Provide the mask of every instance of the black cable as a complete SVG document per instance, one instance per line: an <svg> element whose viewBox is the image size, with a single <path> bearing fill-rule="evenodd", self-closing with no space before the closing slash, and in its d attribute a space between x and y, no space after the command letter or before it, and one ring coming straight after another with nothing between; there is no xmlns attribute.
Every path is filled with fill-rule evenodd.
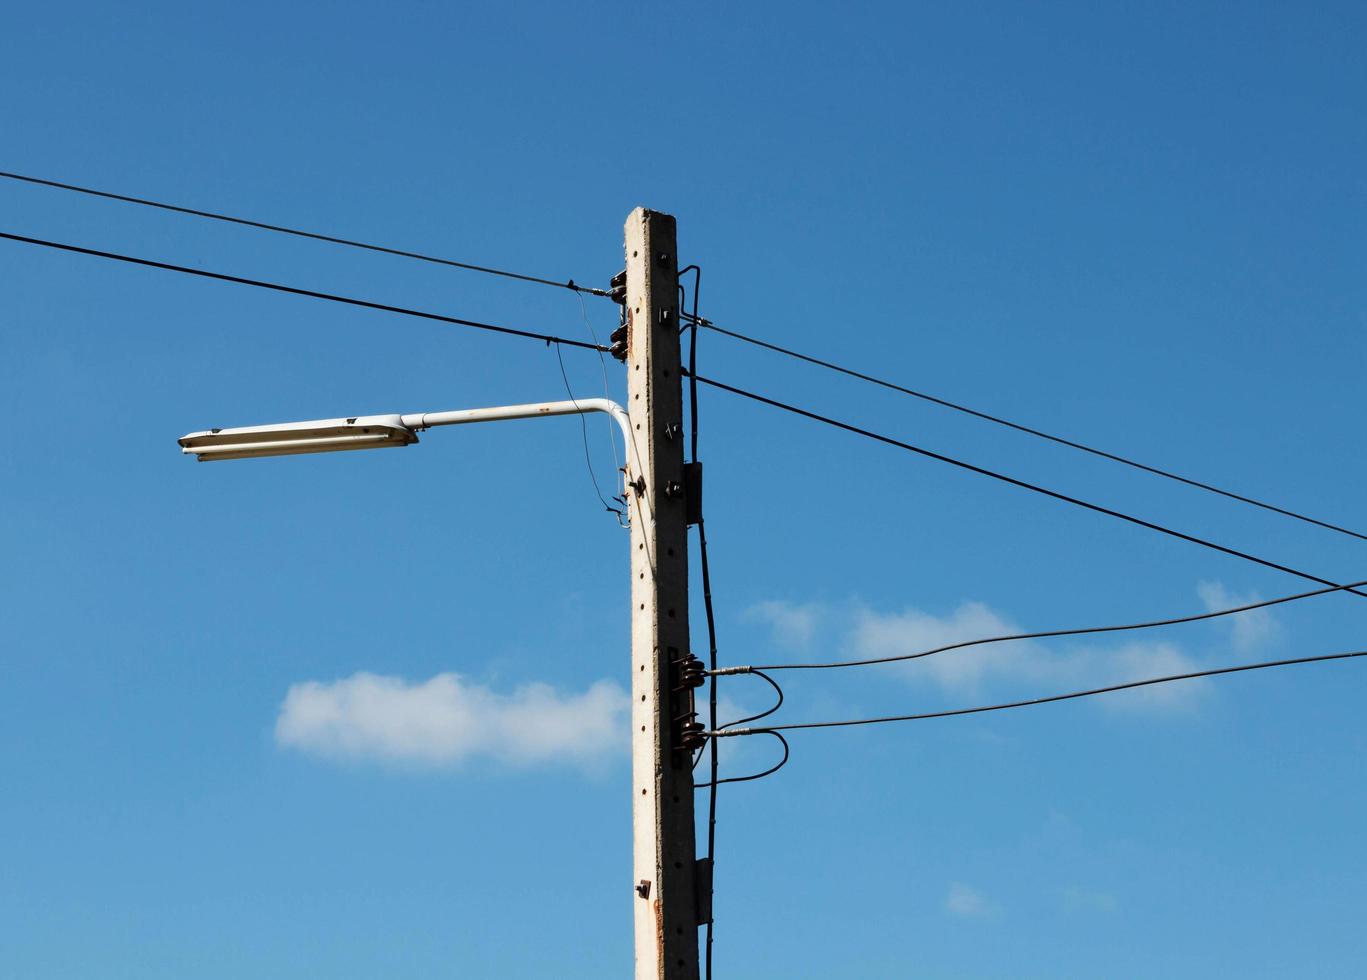
<svg viewBox="0 0 1367 980"><path fill-rule="evenodd" d="M594 491L605 510L615 515L620 526L627 527L622 510L612 507L604 497L599 484L592 464L588 442L587 425L585 413L579 411L578 416L581 423L581 431L586 467L591 480ZM555 348L560 370L567 394L571 402L578 408L578 402L571 389L559 344L555 344Z"/></svg>
<svg viewBox="0 0 1367 980"><path fill-rule="evenodd" d="M1331 586L1367 598L1367 594L1349 586L1306 572L1118 511L929 450L748 391L704 377L696 377L698 382L816 421L1024 489L1235 557L1327 586Z"/></svg>
<svg viewBox="0 0 1367 980"><path fill-rule="evenodd" d="M720 327L706 320L695 320L696 324L726 336L870 383L1061 445L1228 498L1329 530L1367 541L1366 534L1184 476L1119 455L1052 434L851 369L771 343Z"/></svg>
<svg viewBox="0 0 1367 980"><path fill-rule="evenodd" d="M743 670L744 674L759 676L772 686L777 696L775 703L765 711L719 726L712 726L719 730L731 728L768 717L778 711L784 703L784 693L780 685L759 668L748 667ZM722 671L723 676L729 671Z"/></svg>
<svg viewBox="0 0 1367 980"><path fill-rule="evenodd" d="M764 664L757 667L743 666L722 669L721 675L758 673L762 670L826 669L872 665L912 660L950 651L981 645L1012 641L1136 630L1183 624L1227 616L1367 585L1367 579L1347 585L1321 589L1194 615L1129 624L1055 630L997 636L958 642L914 653L877 658L821 663Z"/></svg>
<svg viewBox="0 0 1367 980"><path fill-rule="evenodd" d="M572 280L560 281L446 259L415 252L377 245L238 217L99 190L72 184L8 172L0 172L1 178L70 191L101 198L140 205L177 213L206 218L294 236L457 268L529 282L565 288L581 293L607 297L612 295L606 290L578 285Z"/></svg>
<svg viewBox="0 0 1367 980"><path fill-rule="evenodd" d="M697 334L699 294L700 290L701 268L694 263L679 271L679 278L691 271L696 275L693 292L693 313L691 317L693 325L690 337L689 362L689 374L691 379L696 368ZM698 452L698 415L695 383L690 382L690 436L691 440L690 459L696 463ZM679 287L682 301L684 288L680 283ZM680 307L682 311L683 304L681 300Z"/></svg>
<svg viewBox="0 0 1367 980"><path fill-rule="evenodd" d="M774 727L755 729L731 730L709 733L714 736L719 735L771 735L779 739L783 746L783 757L777 764L761 772L740 777L730 777L723 779L715 779L707 783L695 784L695 788L712 787L728 783L734 783L757 780L773 774L782 768L788 762L790 749L787 740Z"/></svg>
<svg viewBox="0 0 1367 980"><path fill-rule="evenodd" d="M1063 694L999 704L918 714L826 722L804 723L770 726L754 729L734 729L705 732L711 738L773 733L790 730L842 727L932 719L995 711L1068 700L1175 681L1277 667L1346 659L1367 656L1367 650L1264 662L1170 675Z"/></svg>
<svg viewBox="0 0 1367 980"><path fill-rule="evenodd" d="M504 334L599 351L607 349L591 343L530 331L501 326L311 290L171 264L125 255L23 236L0 231L0 239L7 240L190 275L365 308L405 315Z"/></svg>
<svg viewBox="0 0 1367 980"><path fill-rule="evenodd" d="M709 645L709 669L717 670L717 647L707 542L703 515L699 512L697 521L702 584ZM715 856L717 788L724 781L719 779L719 763L715 739L708 744L710 779L702 785L709 789L708 802L707 860L712 872L710 881L715 881ZM696 375L697 330L696 324L690 334L689 370L691 461L696 465L698 461L698 399ZM714 934L713 916L709 915L705 928L705 978L712 980ZM717 679L713 673L709 686L709 728L716 729L718 700ZM701 271L697 265L691 265L681 272L694 271L693 315L696 322L698 311ZM707 908L712 908L712 898L710 894Z"/></svg>

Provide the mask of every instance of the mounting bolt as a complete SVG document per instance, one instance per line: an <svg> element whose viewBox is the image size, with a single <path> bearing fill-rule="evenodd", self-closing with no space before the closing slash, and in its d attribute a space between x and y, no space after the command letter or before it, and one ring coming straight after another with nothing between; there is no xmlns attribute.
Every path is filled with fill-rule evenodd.
<svg viewBox="0 0 1367 980"><path fill-rule="evenodd" d="M643 879L635 886L635 890L638 896L643 899L648 899L651 886L651 881Z"/></svg>
<svg viewBox="0 0 1367 980"><path fill-rule="evenodd" d="M668 498L674 498L682 496L683 492L683 488L681 484L675 481L670 481L665 484L664 491L664 495Z"/></svg>

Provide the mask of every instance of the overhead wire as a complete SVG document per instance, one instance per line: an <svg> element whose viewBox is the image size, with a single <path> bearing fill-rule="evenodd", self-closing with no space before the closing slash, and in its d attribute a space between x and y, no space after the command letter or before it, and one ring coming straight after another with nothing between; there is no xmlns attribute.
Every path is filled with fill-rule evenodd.
<svg viewBox="0 0 1367 980"><path fill-rule="evenodd" d="M593 343L561 337L545 333L503 326L313 290L163 262L0 231L0 239L189 275L358 307L414 317L508 335L554 343L582 349L602 351L607 349Z"/></svg>
<svg viewBox="0 0 1367 980"><path fill-rule="evenodd" d="M581 294L609 297L610 291L576 284L573 279L563 281L448 259L408 250L378 245L241 217L96 189L79 185L10 172L0 171L0 178L74 192L80 194L234 224L354 248L533 283L569 289Z"/></svg>
<svg viewBox="0 0 1367 980"><path fill-rule="evenodd" d="M730 729L714 730L703 734L713 738L773 734L784 731L835 728L943 718L990 712L1064 701L1171 682L1271 668L1341 660L1367 656L1367 650L1252 663L1162 676L1055 695L997 704L914 714L834 721L785 724L748 729Z"/></svg>
<svg viewBox="0 0 1367 980"><path fill-rule="evenodd" d="M702 376L696 378L697 382L815 421L1023 489L1234 557L1366 598L1367 594L1357 589L1305 571L1242 551L1141 518L930 450L750 391Z"/></svg>
<svg viewBox="0 0 1367 980"><path fill-rule="evenodd" d="M1367 580L1340 585L1192 615L1125 624L1019 633L961 641L913 653L874 658L817 663L785 663L727 667L717 671L721 675L758 673L763 671L828 669L874 665L913 660L969 647L1015 641L1139 630L1191 623L1243 613L1340 591L1344 591L1367 585Z"/></svg>
<svg viewBox="0 0 1367 980"><path fill-rule="evenodd" d="M697 321L697 325L722 335L866 382L1094 456L1116 462L1164 478L1331 531L1367 541L1367 535L1349 528L1142 462L1123 455L1094 447L890 381L720 326L704 318Z"/></svg>

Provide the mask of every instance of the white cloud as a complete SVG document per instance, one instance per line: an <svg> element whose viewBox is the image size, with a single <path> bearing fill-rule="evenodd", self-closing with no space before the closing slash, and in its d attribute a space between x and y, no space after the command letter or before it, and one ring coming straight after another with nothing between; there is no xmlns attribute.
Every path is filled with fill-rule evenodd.
<svg viewBox="0 0 1367 980"><path fill-rule="evenodd" d="M944 902L944 909L951 914L966 918L984 918L996 914L996 907L980 892L961 882L952 882Z"/></svg>
<svg viewBox="0 0 1367 980"><path fill-rule="evenodd" d="M1136 639L1119 644L1059 639L1048 642L1024 640L965 647L889 666L908 683L934 687L954 696L981 697L988 691L1027 696L1103 686L1199 670L1201 666L1174 642ZM865 608L856 609L847 642L850 659L871 659L914 654L969 640L1024 633L1019 625L980 602L965 602L943 617L914 608L895 613L881 613ZM1100 699L1108 708L1117 710L1190 708L1206 692L1206 683L1200 679L1133 689Z"/></svg>
<svg viewBox="0 0 1367 980"><path fill-rule="evenodd" d="M529 684L504 695L450 673L442 673L420 683L362 672L331 682L308 681L291 686L280 709L275 728L277 744L331 759L364 759L446 768L478 755L520 766L550 760L567 761L591 768L627 750L630 706L628 694L614 682L598 681L581 694L562 694L544 683Z"/></svg>
<svg viewBox="0 0 1367 980"><path fill-rule="evenodd" d="M1160 643L1130 643L1108 652L1104 651L1095 659L1105 662L1104 668L1099 666L1090 684L1101 686L1198 671L1201 667L1173 644ZM1183 709L1192 707L1207 690L1208 680L1200 678L1169 683L1150 685L1107 696L1103 699L1112 710L1154 709Z"/></svg>
<svg viewBox="0 0 1367 980"><path fill-rule="evenodd" d="M881 614L865 608L857 610L850 641L856 660L909 655L968 640L1019 633L1021 629L979 602L965 602L950 614L941 617L913 608L899 613ZM994 644L951 651L903 664L898 668L909 676L932 680L945 690L957 693L978 693L987 677L1009 676L1036 679L1060 672L1060 666L1037 655L1043 652L1033 645L1023 649L1020 643Z"/></svg>
<svg viewBox="0 0 1367 980"><path fill-rule="evenodd" d="M1264 608L1222 618L1231 628L1233 646L1240 652L1248 652L1265 646L1277 637L1280 628L1269 609ZM1240 595L1230 592L1221 582L1203 581L1198 584L1197 591L1207 610L1213 611L1259 602L1261 597L1254 593Z"/></svg>
<svg viewBox="0 0 1367 980"><path fill-rule="evenodd" d="M757 603L746 610L745 619L762 621L771 627L775 640L782 644L806 650L811 644L823 609L818 603L795 603L782 600L768 600Z"/></svg>

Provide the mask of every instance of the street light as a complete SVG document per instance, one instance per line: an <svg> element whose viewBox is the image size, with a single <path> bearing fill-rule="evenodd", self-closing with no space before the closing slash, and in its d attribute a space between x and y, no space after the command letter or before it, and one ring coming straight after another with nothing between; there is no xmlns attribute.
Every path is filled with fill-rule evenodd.
<svg viewBox="0 0 1367 980"><path fill-rule="evenodd" d="M628 414L618 403L604 398L586 399L428 413L374 415L233 428L219 428L187 434L178 440L184 454L196 456L200 462L407 446L418 442L419 431L437 426L570 415L600 412L610 415L622 430L630 465L636 461ZM640 472L632 465L631 472Z"/></svg>
<svg viewBox="0 0 1367 980"><path fill-rule="evenodd" d="M703 674L691 647L688 625L688 526L700 522L701 464L684 462L676 230L673 216L637 207L628 218L625 231L626 268L614 297L623 306L624 324L613 336L615 353L627 361L626 385L632 417L616 402L600 398L431 413L366 416L196 432L179 439L183 452L207 461L405 446L418 442L418 432L434 426L605 412L621 427L626 446L625 499L630 517L632 812L633 844L632 879L636 980L697 980L699 974L698 928L711 922L711 862L696 856L692 758L704 735L696 718L694 690Z"/></svg>

